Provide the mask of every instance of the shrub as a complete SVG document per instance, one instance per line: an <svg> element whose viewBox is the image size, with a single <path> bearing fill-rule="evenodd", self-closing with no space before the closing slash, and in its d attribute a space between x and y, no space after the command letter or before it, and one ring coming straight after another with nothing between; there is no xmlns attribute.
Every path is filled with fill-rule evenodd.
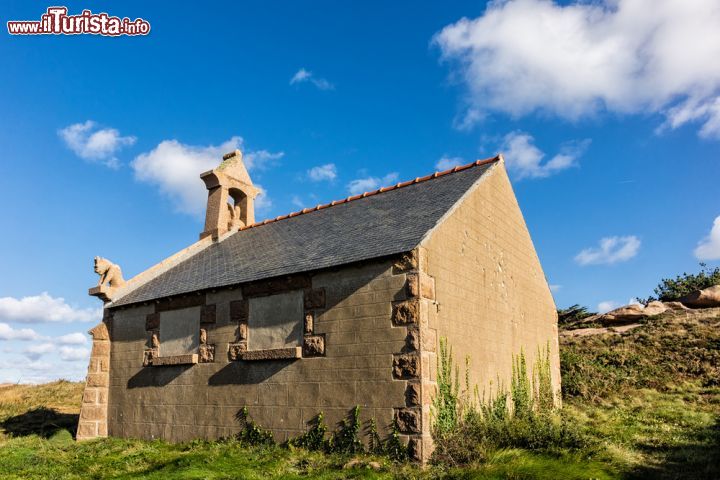
<svg viewBox="0 0 720 480"><path fill-rule="evenodd" d="M565 309L557 309L558 319L558 323L560 326L564 326L576 323L589 317L595 315L595 312L590 312L587 307L575 304Z"/></svg>
<svg viewBox="0 0 720 480"><path fill-rule="evenodd" d="M313 419L307 432L297 437L288 440L287 445L291 447L296 447L329 453L352 454L365 452L365 447L361 439L360 406L355 406L334 432L327 436L328 429L322 411ZM407 448L402 441L395 421L390 427L390 432L385 439L381 439L377 429L376 419L372 418L366 424L366 432L368 439L368 453L386 456L395 461L403 461L407 459Z"/></svg>
<svg viewBox="0 0 720 480"><path fill-rule="evenodd" d="M577 428L555 406L555 397L552 385L549 344L542 353L539 349L532 371L532 378L528 373L527 363L524 351L513 357L513 370L509 394L500 384L498 393L489 399L477 402L469 402L466 395L458 396L457 373L453 376L448 374L453 372L453 357L445 342L441 342L438 376L438 393L434 402L436 412L444 412L442 418L435 412L433 430L436 447L433 457L434 462L457 466L481 462L487 459L492 451L509 448L523 448L548 451L577 450L587 448L591 443L587 436ZM447 409L454 402L456 409L454 418L448 411L439 410L440 406ZM454 424L447 419L454 419Z"/></svg>
<svg viewBox="0 0 720 480"><path fill-rule="evenodd" d="M241 430L237 435L237 439L249 445L270 445L275 443L271 432L262 428L253 421L249 415L247 407L244 407L237 412L236 417L241 426Z"/></svg>
<svg viewBox="0 0 720 480"><path fill-rule="evenodd" d="M328 429L324 421L324 417L321 411L310 423L311 425L307 432L295 438L293 438L288 441L288 445L295 447L300 447L309 450L325 450L327 446L325 436Z"/></svg>
<svg viewBox="0 0 720 480"><path fill-rule="evenodd" d="M696 274L692 274L684 273L672 279L663 279L654 290L655 294L660 301L675 301L686 295L696 291L720 284L720 266L713 269L708 268L706 264L700 263L701 270ZM657 299L651 296L650 298L640 300L644 303Z"/></svg>
<svg viewBox="0 0 720 480"><path fill-rule="evenodd" d="M399 429L395 420L391 426L391 431L389 435L383 443L381 453L396 461L405 461L408 457L408 448L403 442L400 437Z"/></svg>
<svg viewBox="0 0 720 480"><path fill-rule="evenodd" d="M331 437L329 441L329 448L331 452L348 454L352 454L364 451L363 444L358 435L360 431L361 425L359 418L360 414L360 406L355 406L351 411L348 418L345 418L341 423L338 430Z"/></svg>
<svg viewBox="0 0 720 480"><path fill-rule="evenodd" d="M435 420L434 427L441 434L449 431L457 426L459 406L458 396L459 384L459 368L453 369L454 358L453 358L452 349L448 347L446 338L441 338L439 342L439 354L437 362L437 382L438 394L433 398L432 411Z"/></svg>

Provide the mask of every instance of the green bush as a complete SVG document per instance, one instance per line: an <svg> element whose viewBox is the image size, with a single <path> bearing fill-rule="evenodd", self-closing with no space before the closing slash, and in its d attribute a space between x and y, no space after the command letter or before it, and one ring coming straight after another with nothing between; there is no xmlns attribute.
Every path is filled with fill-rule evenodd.
<svg viewBox="0 0 720 480"><path fill-rule="evenodd" d="M360 414L360 406L355 406L350 413L349 417L344 419L340 425L339 429L332 435L329 441L329 451L336 453L353 454L363 452L364 448L363 444L359 437L361 427L361 423L359 418Z"/></svg>
<svg viewBox="0 0 720 480"><path fill-rule="evenodd" d="M565 309L557 309L558 319L558 325L563 326L573 324L596 314L595 312L590 312L587 307L575 304Z"/></svg>
<svg viewBox="0 0 720 480"><path fill-rule="evenodd" d="M272 432L264 429L254 422L249 415L248 408L244 406L236 415L236 420L241 424L241 430L237 435L237 439L246 444L251 445L273 445L274 443Z"/></svg>
<svg viewBox="0 0 720 480"><path fill-rule="evenodd" d="M684 273L672 279L663 279L654 290L656 297L652 296L646 299L641 299L642 303L647 303L652 300L669 301L675 301L686 295L698 290L704 289L716 285L720 285L720 266L713 269L708 268L706 264L700 263L701 270L696 274L692 274Z"/></svg>
<svg viewBox="0 0 720 480"><path fill-rule="evenodd" d="M432 405L432 411L434 418L434 428L441 434L449 431L457 426L459 404L458 397L459 383L458 379L459 375L459 368L452 369L454 361L452 353L452 349L448 347L446 338L441 338L439 342L439 350L437 374L437 382L438 394L434 397ZM453 372L456 377L453 382Z"/></svg>
<svg viewBox="0 0 720 480"><path fill-rule="evenodd" d="M321 411L311 422L310 428L303 434L288 441L288 445L294 447L298 447L316 451L325 450L327 447L325 436L328 430L327 426L324 421L324 416Z"/></svg>
<svg viewBox="0 0 720 480"><path fill-rule="evenodd" d="M368 446L367 453L361 437L362 424L360 420L360 406L355 406L335 431L328 435L328 429L321 411L310 424L310 428L302 435L288 440L287 445L291 447L297 447L312 451L321 451L332 454L347 454L368 453L386 456L395 461L407 461L407 448L401 439L396 423L390 424L390 432L384 440L379 435L375 419L371 418L365 426Z"/></svg>
<svg viewBox="0 0 720 480"><path fill-rule="evenodd" d="M509 394L501 385L498 394L487 400L468 401L469 384L466 374L466 388L463 395L459 395L457 368L454 369L451 351L443 340L440 348L438 363L438 393L435 399L433 434L436 448L432 458L435 463L457 466L483 462L499 449L520 448L554 452L581 450L589 447L592 443L586 435L577 428L555 406L555 397L552 385L549 346L542 353L539 349L531 377L528 373L527 362L523 351L513 358L513 372ZM451 404L456 406L454 417L447 410Z"/></svg>

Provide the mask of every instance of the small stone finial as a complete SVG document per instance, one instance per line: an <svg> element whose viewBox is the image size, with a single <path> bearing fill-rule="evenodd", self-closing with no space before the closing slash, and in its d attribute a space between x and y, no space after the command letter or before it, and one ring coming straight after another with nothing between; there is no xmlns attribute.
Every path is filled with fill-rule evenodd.
<svg viewBox="0 0 720 480"><path fill-rule="evenodd" d="M227 153L223 155L223 161L227 160L235 156L242 156L242 152L238 149L237 149L232 152Z"/></svg>
<svg viewBox="0 0 720 480"><path fill-rule="evenodd" d="M94 259L94 270L100 277L97 286L89 290L89 295L98 297L105 302L111 301L112 294L119 288L124 286L126 282L123 278L121 270L119 266L102 257L96 256Z"/></svg>

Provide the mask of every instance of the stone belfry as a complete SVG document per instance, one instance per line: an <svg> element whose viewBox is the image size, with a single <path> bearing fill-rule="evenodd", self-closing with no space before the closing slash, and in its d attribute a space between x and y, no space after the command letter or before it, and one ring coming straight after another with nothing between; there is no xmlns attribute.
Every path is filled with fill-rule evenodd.
<svg viewBox="0 0 720 480"><path fill-rule="evenodd" d="M200 235L201 239L211 235L214 239L231 230L250 225L255 222L254 211L254 201L260 190L254 186L242 159L242 153L239 149L222 156L223 160L217 168L199 175L208 190L208 197L204 230Z"/></svg>

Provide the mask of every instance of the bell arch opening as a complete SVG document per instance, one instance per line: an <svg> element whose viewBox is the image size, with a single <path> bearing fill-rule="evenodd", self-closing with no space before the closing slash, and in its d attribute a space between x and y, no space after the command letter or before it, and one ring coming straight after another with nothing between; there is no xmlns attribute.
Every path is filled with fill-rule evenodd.
<svg viewBox="0 0 720 480"><path fill-rule="evenodd" d="M247 225L247 195L239 189L235 188L228 189L227 206L229 214L228 219L228 229L239 228L243 227Z"/></svg>

